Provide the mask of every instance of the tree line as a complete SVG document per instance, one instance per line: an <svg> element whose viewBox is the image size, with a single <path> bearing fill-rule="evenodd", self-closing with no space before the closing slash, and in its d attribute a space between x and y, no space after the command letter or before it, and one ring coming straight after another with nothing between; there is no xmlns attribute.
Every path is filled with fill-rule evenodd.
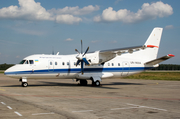
<svg viewBox="0 0 180 119"><path fill-rule="evenodd" d="M160 64L159 67L154 68L151 70L180 70L180 65L170 64ZM15 64L8 64L4 63L6 64L0 64L0 70L5 70L14 65Z"/></svg>
<svg viewBox="0 0 180 119"><path fill-rule="evenodd" d="M180 65L172 64L160 64L159 67L154 68L151 70L180 70Z"/></svg>
<svg viewBox="0 0 180 119"><path fill-rule="evenodd" d="M14 65L15 64L9 64L3 63L5 64L0 64L0 70L5 70Z"/></svg>

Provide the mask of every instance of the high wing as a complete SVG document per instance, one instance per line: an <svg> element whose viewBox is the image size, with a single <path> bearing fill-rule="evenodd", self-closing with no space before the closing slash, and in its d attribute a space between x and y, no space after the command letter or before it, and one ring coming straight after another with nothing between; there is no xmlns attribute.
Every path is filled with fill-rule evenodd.
<svg viewBox="0 0 180 119"><path fill-rule="evenodd" d="M141 49L145 49L146 46L144 45L142 46L136 46L132 47L120 48L113 49L107 50L102 50L98 52L101 54L112 54L110 53L115 54L121 55L123 53L128 53L126 52L133 53L135 51L139 51Z"/></svg>
<svg viewBox="0 0 180 119"><path fill-rule="evenodd" d="M131 47L121 48L113 49L105 50L95 51L97 52L87 54L86 57L87 60L91 65L96 64L101 64L108 61L112 59L118 55L120 55L124 53L132 53L140 50L144 50L147 46L143 45L141 46L137 46Z"/></svg>
<svg viewBox="0 0 180 119"><path fill-rule="evenodd" d="M171 54L168 54L168 55L158 58L157 59L146 62L145 65L154 65L159 64L159 63L173 57L175 56Z"/></svg>

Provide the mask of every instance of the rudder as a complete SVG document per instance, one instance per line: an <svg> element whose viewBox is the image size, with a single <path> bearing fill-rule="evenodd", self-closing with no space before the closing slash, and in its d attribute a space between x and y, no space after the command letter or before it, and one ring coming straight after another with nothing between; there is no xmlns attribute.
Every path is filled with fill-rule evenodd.
<svg viewBox="0 0 180 119"><path fill-rule="evenodd" d="M143 57L147 60L149 60L156 59L157 57L158 52L161 39L163 28L155 27L157 28L154 28L150 35L145 43L145 45L147 48L145 50L145 54L144 52L145 57Z"/></svg>

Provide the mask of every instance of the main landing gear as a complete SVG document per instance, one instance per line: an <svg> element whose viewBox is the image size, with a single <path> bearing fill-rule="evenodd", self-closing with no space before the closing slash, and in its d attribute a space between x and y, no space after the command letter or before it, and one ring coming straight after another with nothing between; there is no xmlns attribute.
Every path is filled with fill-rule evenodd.
<svg viewBox="0 0 180 119"><path fill-rule="evenodd" d="M95 86L100 86L101 85L99 80L95 81L95 83L92 79L92 85Z"/></svg>
<svg viewBox="0 0 180 119"><path fill-rule="evenodd" d="M27 87L28 86L27 79L26 78L22 78L18 80L23 83L22 84L21 83L22 87Z"/></svg>
<svg viewBox="0 0 180 119"><path fill-rule="evenodd" d="M96 87L101 86L100 81L102 80L96 80L92 78L91 77L92 82L92 86L98 86ZM76 79L76 83L78 81L80 81L80 85L83 86L87 86L88 83L86 79Z"/></svg>

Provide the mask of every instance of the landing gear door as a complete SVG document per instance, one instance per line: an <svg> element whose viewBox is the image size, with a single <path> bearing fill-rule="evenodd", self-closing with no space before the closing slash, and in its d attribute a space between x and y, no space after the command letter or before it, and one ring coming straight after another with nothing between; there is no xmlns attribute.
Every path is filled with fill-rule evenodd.
<svg viewBox="0 0 180 119"><path fill-rule="evenodd" d="M123 62L122 63L122 76L127 76L129 74L129 70L130 66L129 67L129 62L125 61Z"/></svg>
<svg viewBox="0 0 180 119"><path fill-rule="evenodd" d="M32 70L32 74L34 71L34 67L35 63L34 65L34 60L29 60L29 63Z"/></svg>

